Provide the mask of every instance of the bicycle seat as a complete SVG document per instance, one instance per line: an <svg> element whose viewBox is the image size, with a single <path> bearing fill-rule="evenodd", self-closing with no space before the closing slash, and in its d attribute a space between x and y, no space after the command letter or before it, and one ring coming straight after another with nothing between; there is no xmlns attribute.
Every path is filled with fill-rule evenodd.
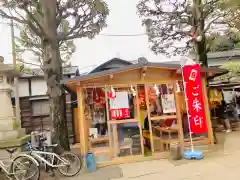
<svg viewBox="0 0 240 180"><path fill-rule="evenodd" d="M16 152L17 152L18 148L15 148L11 149L4 149L11 155Z"/></svg>
<svg viewBox="0 0 240 180"><path fill-rule="evenodd" d="M59 145L57 144L49 144L51 145L46 144L43 146L48 147L57 147Z"/></svg>

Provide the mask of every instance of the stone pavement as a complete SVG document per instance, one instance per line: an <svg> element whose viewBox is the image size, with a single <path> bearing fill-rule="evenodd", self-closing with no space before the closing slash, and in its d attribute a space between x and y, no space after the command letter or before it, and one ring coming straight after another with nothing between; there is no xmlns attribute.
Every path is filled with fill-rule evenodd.
<svg viewBox="0 0 240 180"><path fill-rule="evenodd" d="M219 180L224 180L228 179L235 180L240 179L239 167L240 165L240 150L231 155L227 155L222 157L218 156L219 157L211 157L208 159L197 161L190 161L184 160L179 164L174 164L167 160L159 161L155 161L130 164L121 165L123 173L123 178L113 179L114 180L150 180L148 179L155 180L163 179L170 180L211 180L215 178Z"/></svg>
<svg viewBox="0 0 240 180"><path fill-rule="evenodd" d="M171 161L166 159L164 160L160 160L140 162L136 163L124 164L117 166L113 166L99 169L96 173L85 173L81 172L78 176L70 178L61 177L58 173L56 177L51 177L43 173L41 175L41 180L77 180L81 179L88 180L150 180L157 180L161 179L165 180L210 180L214 179L223 180L229 179L234 180L240 180L240 141L239 143L240 132L234 132L229 134L221 134L220 143L216 147L215 151L209 153L205 153L204 160L189 160ZM0 180L5 180L0 176Z"/></svg>
<svg viewBox="0 0 240 180"><path fill-rule="evenodd" d="M221 153L215 152L212 154L206 156L204 160L182 160L174 162L167 160L162 160L148 161L136 163L124 164L117 166L108 167L100 169L94 173L80 173L79 176L74 177L70 178L59 177L51 178L48 176L42 177L42 180L77 180L81 179L88 180L150 180L157 180L161 179L166 180L211 180L216 177L219 180L224 180L228 179L235 180L240 180L240 173L239 169L240 165L240 150L230 153Z"/></svg>

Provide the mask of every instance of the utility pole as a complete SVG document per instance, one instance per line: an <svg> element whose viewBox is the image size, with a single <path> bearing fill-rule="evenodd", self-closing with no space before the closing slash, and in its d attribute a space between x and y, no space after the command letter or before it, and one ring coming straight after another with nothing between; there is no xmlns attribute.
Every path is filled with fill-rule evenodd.
<svg viewBox="0 0 240 180"><path fill-rule="evenodd" d="M18 77L15 77L14 80L15 94L14 92L15 98L15 108L17 124L21 127L21 122L20 109L19 92L19 84ZM12 19L10 24L11 30L11 35L12 45L12 49L13 65L13 66L16 71L17 66L16 61L16 49L15 45L14 30L14 24Z"/></svg>

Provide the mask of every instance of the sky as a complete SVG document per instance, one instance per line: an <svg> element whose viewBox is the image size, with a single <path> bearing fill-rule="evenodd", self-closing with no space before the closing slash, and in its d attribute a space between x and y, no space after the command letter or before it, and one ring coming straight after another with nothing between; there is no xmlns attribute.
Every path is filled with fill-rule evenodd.
<svg viewBox="0 0 240 180"><path fill-rule="evenodd" d="M160 62L172 60L177 60L178 58L169 59L162 55L157 56L151 52L149 48L148 39L145 35L141 36L125 37L115 37L103 36L97 35L94 40L84 39L77 39L74 41L77 49L76 50L72 57L71 62L72 65L77 65L82 72L88 69L87 67L96 66L111 59L115 57L120 58L126 60L135 60L141 57L145 57L151 62ZM136 12L136 7L138 0L105 0L108 4L110 11L107 21L108 27L103 30L100 34L141 34L145 33L145 28L141 24L141 20L138 16ZM4 57L6 63L11 63L12 59L11 46L11 33L10 28L6 25L0 24L0 39L1 37L0 45L1 53L0 55ZM28 54L23 57L28 61L33 60L37 57L33 57Z"/></svg>

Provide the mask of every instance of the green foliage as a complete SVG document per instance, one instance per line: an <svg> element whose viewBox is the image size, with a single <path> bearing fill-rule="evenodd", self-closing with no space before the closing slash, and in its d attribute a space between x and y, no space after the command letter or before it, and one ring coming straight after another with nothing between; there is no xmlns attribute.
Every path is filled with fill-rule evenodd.
<svg viewBox="0 0 240 180"><path fill-rule="evenodd" d="M19 73L33 74L33 72L31 68L29 67L27 67L23 64L25 63L17 63L15 67L15 71Z"/></svg>
<svg viewBox="0 0 240 180"><path fill-rule="evenodd" d="M216 51L220 49L228 49L227 47L231 46L231 42L223 43L225 38L216 33L212 34L214 32L218 32L212 27L215 25L216 21L227 15L228 11L223 10L224 4L223 0L190 0L192 1L184 0L140 0L137 6L139 16L142 20L143 24L146 28L151 49L156 54L160 53L164 53L168 55L178 55L187 54L190 49L195 52L194 47L197 43L190 40L195 29L198 29L197 33L200 33L199 26L201 20L204 19L205 26L203 28L201 33L210 33L210 37L207 37L208 46L205 53L209 51ZM196 8L192 4L201 4L197 11L202 13L200 18L195 18L195 25L194 22L194 17L198 17L193 13ZM186 44L182 43L184 40ZM214 39L213 36L217 36ZM181 40L181 46L180 43L175 42L180 42Z"/></svg>
<svg viewBox="0 0 240 180"><path fill-rule="evenodd" d="M15 38L17 39L16 48L19 53L18 52L18 56L27 51L30 51L39 58L40 62L38 63L42 64L43 56L43 47L41 44L41 38L34 33L27 25L25 25L21 27L20 32L20 36L19 38ZM76 46L74 44L73 40L67 40L59 42L59 47L61 58L64 66L70 59L71 59L72 55L76 50ZM61 33L66 33L68 30L69 22L64 20L58 28L58 32Z"/></svg>
<svg viewBox="0 0 240 180"><path fill-rule="evenodd" d="M13 120L13 128L14 130L18 130L20 128L20 124L19 123L16 119L15 117Z"/></svg>
<svg viewBox="0 0 240 180"><path fill-rule="evenodd" d="M230 61L226 63L221 66L221 68L228 70L228 73L215 78L215 80L228 80L234 77L240 76L240 62L232 62Z"/></svg>

